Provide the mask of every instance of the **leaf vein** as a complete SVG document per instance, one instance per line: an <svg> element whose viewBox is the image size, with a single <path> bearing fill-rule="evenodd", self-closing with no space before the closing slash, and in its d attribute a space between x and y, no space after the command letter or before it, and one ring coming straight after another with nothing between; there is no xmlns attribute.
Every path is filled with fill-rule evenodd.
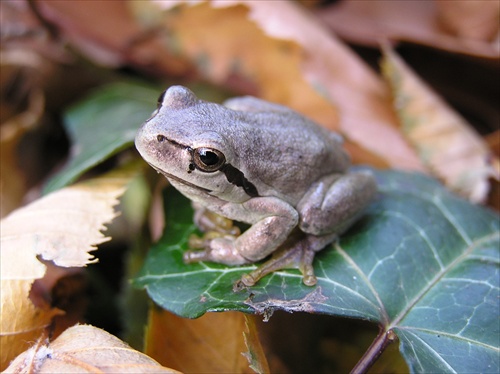
<svg viewBox="0 0 500 374"><path fill-rule="evenodd" d="M451 339L460 340L472 345L478 345L490 350L497 352L500 352L500 347L489 345L477 340L470 339L461 335L454 334L444 331L436 330L432 330L420 327L408 326L398 326L398 329L404 330L409 332L418 331L430 334L431 335L437 335L446 337Z"/></svg>
<svg viewBox="0 0 500 374"><path fill-rule="evenodd" d="M451 372L456 373L456 370L452 367L450 365L436 350L416 334L412 334L413 337L421 342L421 344L425 345L427 348L429 352L433 352L434 353L434 357L444 364L448 369L450 373ZM411 329L406 331L411 332Z"/></svg>
<svg viewBox="0 0 500 374"><path fill-rule="evenodd" d="M449 221L465 242L466 242L468 246L472 245L472 240L463 227L460 226L451 213L446 207L439 196L435 196L433 200L433 201L436 206L441 212L445 218Z"/></svg>
<svg viewBox="0 0 500 374"><path fill-rule="evenodd" d="M368 287L372 293L376 300L378 305L374 305L376 309L380 311L381 322L386 326L389 322L389 318L387 312L377 291L367 276L355 262L343 249L337 242L335 245L336 249L341 255L353 268L360 276L361 278Z"/></svg>
<svg viewBox="0 0 500 374"><path fill-rule="evenodd" d="M478 246L482 243L496 238L500 238L500 232L496 232L481 238L472 243L467 249L456 258L452 261L441 271L436 274L426 287L425 287L418 293L414 297L392 322L391 327L397 326L412 309L435 285L439 281L454 267L459 263L465 259L466 259L468 254L470 253Z"/></svg>

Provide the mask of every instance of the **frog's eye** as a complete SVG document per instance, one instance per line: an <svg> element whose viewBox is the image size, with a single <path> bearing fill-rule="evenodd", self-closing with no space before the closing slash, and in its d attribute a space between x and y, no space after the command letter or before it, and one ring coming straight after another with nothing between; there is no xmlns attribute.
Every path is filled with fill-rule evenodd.
<svg viewBox="0 0 500 374"><path fill-rule="evenodd" d="M206 172L214 172L220 169L225 163L225 157L223 153L218 150L210 148L204 148L200 148L194 149L193 154L193 160L197 169Z"/></svg>

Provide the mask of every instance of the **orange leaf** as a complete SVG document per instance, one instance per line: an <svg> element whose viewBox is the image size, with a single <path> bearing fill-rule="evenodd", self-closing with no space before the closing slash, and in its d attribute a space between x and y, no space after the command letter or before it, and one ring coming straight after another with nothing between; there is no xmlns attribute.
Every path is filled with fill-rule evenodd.
<svg viewBox="0 0 500 374"><path fill-rule="evenodd" d="M243 335L246 329L244 315L238 312L208 313L197 319L192 320L179 317L169 312L153 308L150 313L149 322L146 334L146 344L145 353L154 358L164 365L175 368L184 372L192 372L197 373L206 372L229 373L252 373L246 358L241 354L248 349ZM264 363L265 368L268 363Z"/></svg>

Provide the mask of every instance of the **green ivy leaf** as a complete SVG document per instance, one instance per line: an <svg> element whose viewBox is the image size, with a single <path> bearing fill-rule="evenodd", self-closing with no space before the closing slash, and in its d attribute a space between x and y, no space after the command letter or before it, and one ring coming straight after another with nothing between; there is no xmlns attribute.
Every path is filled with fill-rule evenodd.
<svg viewBox="0 0 500 374"><path fill-rule="evenodd" d="M135 280L136 285L146 288L151 298L160 306L182 316L195 318L208 311L236 310L270 315L275 309L320 313L365 319L379 323L386 331L393 330L399 338L401 351L413 372L499 372L499 266L500 224L498 215L454 196L433 180L421 175L391 171L375 172L379 187L379 196L362 219L343 236L337 244L320 252L313 263L319 283L314 287L303 286L300 272L293 269L270 274L245 292L233 293L232 285L242 274L254 270L255 266L229 267L213 263L183 264L182 257L189 235L195 232L190 204L177 192L169 188L166 197L167 228L161 240L151 248L142 271Z"/></svg>
<svg viewBox="0 0 500 374"><path fill-rule="evenodd" d="M44 190L45 194L57 190L73 182L86 171L122 150L131 146L138 128L151 114L155 108L156 103L160 90L156 87L134 82L121 82L104 86L71 108L65 113L64 120L65 127L72 142L72 149L69 161L61 171L48 182Z"/></svg>

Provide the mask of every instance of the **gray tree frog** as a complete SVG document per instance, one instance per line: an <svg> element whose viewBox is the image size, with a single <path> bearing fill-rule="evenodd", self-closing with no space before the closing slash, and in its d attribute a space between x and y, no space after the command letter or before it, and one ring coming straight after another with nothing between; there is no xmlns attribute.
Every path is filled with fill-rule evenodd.
<svg viewBox="0 0 500 374"><path fill-rule="evenodd" d="M331 243L354 222L373 199L377 190L375 180L369 172L349 172L350 158L342 147L342 137L323 128L289 108L252 97L231 98L221 105L200 100L187 88L173 85L160 96L157 109L138 131L135 140L136 147L145 161L166 177L173 186L193 201L196 210L195 221L202 231L219 232L201 242L202 249L186 251L184 262L209 261L231 265L249 264L263 259L272 254L271 259L239 280L239 287L251 286L266 274L287 267L296 266L302 271L304 284L312 286L317 283L312 264L315 253ZM251 226L240 235L229 226L216 223L213 213L229 219L246 223Z"/></svg>

